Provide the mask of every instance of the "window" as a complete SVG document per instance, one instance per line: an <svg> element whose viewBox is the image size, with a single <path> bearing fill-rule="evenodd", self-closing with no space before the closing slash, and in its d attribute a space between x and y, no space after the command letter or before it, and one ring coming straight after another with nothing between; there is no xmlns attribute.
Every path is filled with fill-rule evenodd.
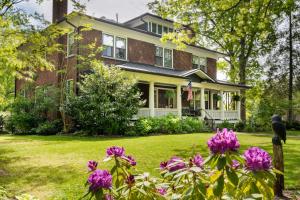
<svg viewBox="0 0 300 200"><path fill-rule="evenodd" d="M116 45L115 57L119 59L126 59L126 39L118 37L116 37L116 43L115 47Z"/></svg>
<svg viewBox="0 0 300 200"><path fill-rule="evenodd" d="M193 55L192 61L193 67L193 68L197 69L200 69L204 71L205 72L207 72L207 62L206 58L202 57L200 57Z"/></svg>
<svg viewBox="0 0 300 200"><path fill-rule="evenodd" d="M164 67L171 68L172 68L172 50L168 49L164 49Z"/></svg>
<svg viewBox="0 0 300 200"><path fill-rule="evenodd" d="M162 25L158 25L157 29L157 33L160 35L162 35Z"/></svg>
<svg viewBox="0 0 300 200"><path fill-rule="evenodd" d="M114 53L114 36L106 34L103 34L103 46L104 48L102 54L103 56L112 57L113 57Z"/></svg>
<svg viewBox="0 0 300 200"><path fill-rule="evenodd" d="M156 23L152 23L152 27L151 32L156 33L157 29L157 24Z"/></svg>
<svg viewBox="0 0 300 200"><path fill-rule="evenodd" d="M156 47L155 60L155 64L158 66L163 66L163 48L161 47Z"/></svg>
<svg viewBox="0 0 300 200"><path fill-rule="evenodd" d="M125 60L127 59L127 45L126 38L122 38L120 37L107 34L103 34L102 38L104 50L102 52L102 56Z"/></svg>
<svg viewBox="0 0 300 200"><path fill-rule="evenodd" d="M168 49L160 47L156 47L155 58L155 64L158 66L160 66L168 68L172 68L173 66L173 53L171 49Z"/></svg>
<svg viewBox="0 0 300 200"><path fill-rule="evenodd" d="M67 56L71 56L75 54L76 52L75 53L76 48L75 39L75 32L71 32L68 34L67 41Z"/></svg>
<svg viewBox="0 0 300 200"><path fill-rule="evenodd" d="M164 26L161 24L154 23L152 22L148 22L148 31L156 34L161 35L164 33L172 32L173 30L173 29L166 26Z"/></svg>

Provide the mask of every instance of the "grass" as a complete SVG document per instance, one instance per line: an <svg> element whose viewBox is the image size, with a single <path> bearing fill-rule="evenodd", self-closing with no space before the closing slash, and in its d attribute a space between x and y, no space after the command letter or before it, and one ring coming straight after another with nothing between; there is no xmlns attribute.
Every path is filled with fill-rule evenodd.
<svg viewBox="0 0 300 200"><path fill-rule="evenodd" d="M208 150L205 142L213 135L209 133L201 133L199 134L169 135L129 138L83 137L85 138L66 136L12 136L8 135L0 136L0 186L5 186L12 194L29 193L43 199L77 199L85 192L84 183L87 177L86 170L86 165L87 161L92 159L101 160L105 155L105 150L108 146L115 145L120 145L125 147L128 154L133 154L138 163L138 170L148 171L154 175L158 175L158 170L156 169L159 165L160 161L168 159L171 155L178 155L186 158L190 156L193 151L199 152L204 156L208 156ZM290 188L300 188L300 171L299 167L300 159L300 137L290 137L284 146L285 160L285 172L286 186ZM241 145L241 152L252 145L259 146L272 153L271 136L267 135L239 134L239 138ZM100 162L100 167L109 167Z"/></svg>

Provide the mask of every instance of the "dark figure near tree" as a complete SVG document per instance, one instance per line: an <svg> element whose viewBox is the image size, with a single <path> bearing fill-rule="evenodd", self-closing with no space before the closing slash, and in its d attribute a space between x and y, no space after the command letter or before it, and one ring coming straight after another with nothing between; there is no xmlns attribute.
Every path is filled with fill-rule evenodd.
<svg viewBox="0 0 300 200"><path fill-rule="evenodd" d="M285 144L286 140L286 130L285 126L282 121L281 116L277 115L273 115L272 118L272 127L274 134L274 136L272 140L273 144L277 144L277 145L281 144L281 140L283 140Z"/></svg>

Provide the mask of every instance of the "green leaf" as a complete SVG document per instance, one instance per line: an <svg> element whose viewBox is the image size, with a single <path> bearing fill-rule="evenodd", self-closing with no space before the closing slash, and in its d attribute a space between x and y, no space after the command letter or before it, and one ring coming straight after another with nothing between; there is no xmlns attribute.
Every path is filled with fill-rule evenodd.
<svg viewBox="0 0 300 200"><path fill-rule="evenodd" d="M219 171L220 170L224 168L226 164L226 157L222 157L222 156L218 159L217 163L217 167Z"/></svg>
<svg viewBox="0 0 300 200"><path fill-rule="evenodd" d="M237 174L236 175L235 171L228 167L226 167L226 173L229 180L234 186L237 186L239 181Z"/></svg>
<svg viewBox="0 0 300 200"><path fill-rule="evenodd" d="M222 176L224 175L220 176L216 183L214 184L213 191L214 195L218 197L221 197L224 189L224 176Z"/></svg>
<svg viewBox="0 0 300 200"><path fill-rule="evenodd" d="M210 177L210 182L213 183L219 179L219 178L222 174L222 172L221 171L217 171L212 175Z"/></svg>

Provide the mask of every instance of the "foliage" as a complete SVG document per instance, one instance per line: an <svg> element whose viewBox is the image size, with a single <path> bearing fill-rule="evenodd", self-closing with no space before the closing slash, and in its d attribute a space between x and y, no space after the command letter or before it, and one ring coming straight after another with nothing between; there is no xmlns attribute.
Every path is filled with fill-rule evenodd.
<svg viewBox="0 0 300 200"><path fill-rule="evenodd" d="M243 131L245 128L245 124L246 126L245 122L241 121L239 121L235 123L234 126L234 130L238 131L239 132Z"/></svg>
<svg viewBox="0 0 300 200"><path fill-rule="evenodd" d="M0 133L3 131L4 127L4 117L1 113L0 115Z"/></svg>
<svg viewBox="0 0 300 200"><path fill-rule="evenodd" d="M35 130L34 128L34 132L39 135L54 135L58 133L62 130L62 124L61 120L55 120L53 121L46 121L42 123L41 122Z"/></svg>
<svg viewBox="0 0 300 200"><path fill-rule="evenodd" d="M152 177L148 172L137 173L135 166L137 163L133 157L125 155L124 148L114 146L107 149L106 153L106 157L102 162L113 162L113 166L109 171L97 169L99 167L97 161L88 161L88 168L90 173L86 184L89 188L88 193L83 197L98 199L192 199L243 199L247 198L256 199L271 199L274 197L273 190L273 185L276 179L276 173L282 173L271 166L272 162L269 154L263 150L257 147L252 147L245 151L243 156L238 153L239 143L233 131L228 131L224 128L222 132L217 132L208 142L208 146L211 150L211 154L205 161L199 153L195 155L186 161L179 157L173 156L170 160L161 162L160 166L161 174L161 178Z"/></svg>
<svg viewBox="0 0 300 200"><path fill-rule="evenodd" d="M217 128L224 129L222 128L226 128L233 129L234 128L234 124L229 122L228 120L224 120L224 121L221 122L223 123L217 124Z"/></svg>
<svg viewBox="0 0 300 200"><path fill-rule="evenodd" d="M36 133L36 129L39 131L43 129L46 130L46 124L42 124L47 122L49 115L50 115L57 111L58 107L58 96L57 89L53 86L41 86L36 89L33 97L18 96L10 106L10 110L11 114L8 118L6 128L13 133L32 134Z"/></svg>
<svg viewBox="0 0 300 200"><path fill-rule="evenodd" d="M205 126L203 121L197 118L188 117L184 118L180 118L176 116L169 114L170 115L159 117L145 117L137 119L134 124L125 134L131 136L147 135L152 134L162 134L167 133L165 134L187 133L202 132L207 130L206 126Z"/></svg>
<svg viewBox="0 0 300 200"><path fill-rule="evenodd" d="M68 115L72 117L74 123L79 125L81 129L94 133L109 134L116 134L124 131L129 124L134 114L136 114L139 107L143 102L140 101L140 93L136 87L133 79L127 76L118 68L105 66L100 62L93 62L92 65L93 73L87 74L82 77L82 80L79 84L79 88L80 92L78 96L70 97L66 103L65 108Z"/></svg>

